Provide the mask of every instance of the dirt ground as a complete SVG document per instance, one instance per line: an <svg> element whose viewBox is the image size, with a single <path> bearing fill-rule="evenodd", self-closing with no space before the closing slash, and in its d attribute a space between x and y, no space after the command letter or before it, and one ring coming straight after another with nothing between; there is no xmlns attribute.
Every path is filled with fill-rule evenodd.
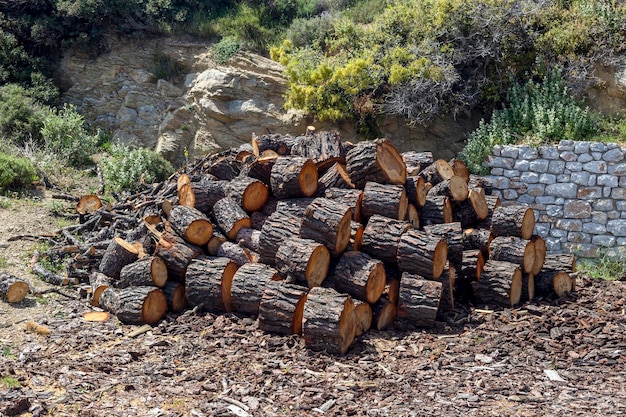
<svg viewBox="0 0 626 417"><path fill-rule="evenodd" d="M0 416L262 416L616 416L626 414L626 282L608 282L579 278L577 291L559 300L537 300L512 309L489 311L461 305L456 311L442 314L434 329L416 330L399 321L386 331L371 331L358 338L345 356L334 356L308 350L301 338L270 335L259 330L255 317L187 312L180 315L170 314L156 326L137 333L141 326L122 325L114 316L105 322L86 322L81 315L92 308L74 289L52 287L31 276L28 265L30 252L42 242L23 239L5 244L12 235L51 233L64 220L51 215L52 200L48 196L19 205L10 201L0 203L0 255L5 259L2 270L30 279L39 294L32 294L14 306L0 301Z"/></svg>

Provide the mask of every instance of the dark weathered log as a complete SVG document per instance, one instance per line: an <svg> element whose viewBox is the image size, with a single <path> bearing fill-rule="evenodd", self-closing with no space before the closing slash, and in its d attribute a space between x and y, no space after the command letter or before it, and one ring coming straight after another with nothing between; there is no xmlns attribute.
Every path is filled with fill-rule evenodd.
<svg viewBox="0 0 626 417"><path fill-rule="evenodd" d="M251 222L249 217L246 213L235 201L227 197L218 201L214 206L212 213L214 219L220 229L226 236L230 240L234 240L241 228L251 228Z"/></svg>
<svg viewBox="0 0 626 417"><path fill-rule="evenodd" d="M186 296L188 303L191 307L197 307L204 311L216 313L221 312L233 312L231 293L231 288L233 277L238 268L237 264L233 261L227 258L208 258L204 257L192 260L187 269L185 284Z"/></svg>
<svg viewBox="0 0 626 417"><path fill-rule="evenodd" d="M548 270L556 270L563 271L568 273L572 273L576 272L576 260L574 255L568 254L549 254L545 256L544 262L543 269Z"/></svg>
<svg viewBox="0 0 626 417"><path fill-rule="evenodd" d="M479 188L469 189L468 198L464 201L455 203L452 207L454 221L460 222L464 228L473 227L477 225L481 221L487 218L489 213L483 190Z"/></svg>
<svg viewBox="0 0 626 417"><path fill-rule="evenodd" d="M217 226L214 226L214 232L212 237L207 244L207 251L209 255L213 256L217 256L219 249L223 243L228 241L228 238L221 232Z"/></svg>
<svg viewBox="0 0 626 417"><path fill-rule="evenodd" d="M364 226L360 223L355 221L351 221L351 230L350 241L346 249L348 251L360 251L361 249L364 230Z"/></svg>
<svg viewBox="0 0 626 417"><path fill-rule="evenodd" d="M382 331L394 322L396 318L397 312L397 303L394 303L388 300L386 296L383 296L371 307L373 315L372 323L372 327L376 328L378 331Z"/></svg>
<svg viewBox="0 0 626 417"><path fill-rule="evenodd" d="M354 300L355 327L355 336L359 336L365 333L371 328L373 319L373 313L370 304L364 301Z"/></svg>
<svg viewBox="0 0 626 417"><path fill-rule="evenodd" d="M262 182L260 180L245 176L239 176L228 183L226 190L226 194L244 209L245 211L250 212L258 210L265 205L269 195L268 187Z"/></svg>
<svg viewBox="0 0 626 417"><path fill-rule="evenodd" d="M490 229L482 229L468 228L463 231L463 244L464 250L474 250L476 249L481 251L485 257L488 257L489 250L489 246L493 237Z"/></svg>
<svg viewBox="0 0 626 417"><path fill-rule="evenodd" d="M400 287L400 297L397 312L397 317L410 323L418 327L425 327L430 328L434 326L442 294L442 282L434 281L424 279L418 275L405 272L402 275Z"/></svg>
<svg viewBox="0 0 626 417"><path fill-rule="evenodd" d="M426 184L425 180L421 177L408 177L404 185L409 203L414 205L416 208L420 208L424 206L426 202L427 194Z"/></svg>
<svg viewBox="0 0 626 417"><path fill-rule="evenodd" d="M121 288L132 286L148 286L152 285L158 287L163 287L167 281L168 276L167 271L167 267L164 261L160 258L156 256L146 256L123 267L120 273L120 277L117 286Z"/></svg>
<svg viewBox="0 0 626 417"><path fill-rule="evenodd" d="M270 186L271 178L271 171L278 156L268 156L264 157L260 157L246 165L240 174L246 175L251 178L257 179L264 183L266 186Z"/></svg>
<svg viewBox="0 0 626 417"><path fill-rule="evenodd" d="M234 275L232 280L231 293L233 310L237 312L256 315L259 314L259 308L263 294L268 284L272 281L276 281L280 278L276 269L261 263L249 263L240 267Z"/></svg>
<svg viewBox="0 0 626 417"><path fill-rule="evenodd" d="M258 252L260 256L260 262L265 263L273 267L276 262L276 253L279 247L283 242L295 237L299 236L302 219L290 214L277 211L267 218L261 230Z"/></svg>
<svg viewBox="0 0 626 417"><path fill-rule="evenodd" d="M316 193L318 184L318 173L315 164L309 159L302 157L279 157L272 166L270 181L272 194L278 198L303 197L311 197Z"/></svg>
<svg viewBox="0 0 626 417"><path fill-rule="evenodd" d="M483 271L478 282L472 282L473 293L479 305L493 306L512 307L520 302L522 290L522 272L520 267L516 264L504 261L489 260L485 263Z"/></svg>
<svg viewBox="0 0 626 417"><path fill-rule="evenodd" d="M193 207L203 213L208 213L212 210L215 203L226 196L225 192L225 188L228 183L227 181L209 181L211 180L183 184L178 191L178 201L180 205Z"/></svg>
<svg viewBox="0 0 626 417"><path fill-rule="evenodd" d="M289 213L297 217L303 217L305 209L314 201L314 198L307 197L305 198L295 198L283 199L277 202L276 206L276 210L285 213Z"/></svg>
<svg viewBox="0 0 626 417"><path fill-rule="evenodd" d="M213 232L213 226L206 215L192 207L179 205L172 208L169 218L172 228L182 237L187 241L192 244L200 246L205 244L211 239Z"/></svg>
<svg viewBox="0 0 626 417"><path fill-rule="evenodd" d="M411 177L416 176L422 171L429 166L434 162L434 160L432 152L426 152L408 151L401 154L407 168L407 176Z"/></svg>
<svg viewBox="0 0 626 417"><path fill-rule="evenodd" d="M462 265L457 270L457 278L460 280L477 281L482 273L485 263L485 259L482 253L479 249L467 250L463 251Z"/></svg>
<svg viewBox="0 0 626 417"><path fill-rule="evenodd" d="M442 159L437 159L436 161L424 169L419 173L419 176L423 177L426 182L431 184L434 186L443 181L451 178L454 174L452 166L446 161Z"/></svg>
<svg viewBox="0 0 626 417"><path fill-rule="evenodd" d="M535 221L534 212L532 208L518 205L512 205L510 206L502 206L495 209L493 213L492 220L491 230L494 237L501 236L513 236L520 237L527 240L531 238L533 233Z"/></svg>
<svg viewBox="0 0 626 417"><path fill-rule="evenodd" d="M261 233L261 231L250 228L241 228L236 237L236 242L255 252L259 252L259 244Z"/></svg>
<svg viewBox="0 0 626 417"><path fill-rule="evenodd" d="M323 196L328 199L333 200L348 206L351 211L353 221L362 222L363 215L362 214L362 203L364 194L362 190L354 189L327 188Z"/></svg>
<svg viewBox="0 0 626 417"><path fill-rule="evenodd" d="M385 270L383 262L377 259L371 257L364 252L345 252L339 260L329 279L332 283L332 287L341 293L346 293L356 299L365 301L371 304L375 303L380 297L385 289L386 279Z"/></svg>
<svg viewBox="0 0 626 417"><path fill-rule="evenodd" d="M89 283L91 288L91 297L90 304L96 306L100 306L100 297L103 291L108 288L112 286L111 282L111 278L104 274L98 271L93 271L90 275L89 279Z"/></svg>
<svg viewBox="0 0 626 417"><path fill-rule="evenodd" d="M296 137L293 145L291 149L291 155L296 155L304 157L313 161L316 165L321 166L326 163L332 163L332 161L343 160L345 157L345 152L342 145L339 133L336 131L324 131L313 133L307 132L306 135Z"/></svg>
<svg viewBox="0 0 626 417"><path fill-rule="evenodd" d="M303 317L304 305L307 298L307 288L302 286L284 283L281 281L271 281L266 286L261 299L258 316L259 320L259 329L268 332L286 335L302 333Z"/></svg>
<svg viewBox="0 0 626 417"><path fill-rule="evenodd" d="M493 239L489 246L489 259L494 260L511 262L522 267L522 272L528 273L532 273L535 262L535 249L534 242L513 236L498 236Z"/></svg>
<svg viewBox="0 0 626 417"><path fill-rule="evenodd" d="M333 256L338 256L344 252L350 240L351 224L352 213L348 207L335 201L324 198L316 198L305 210L300 231L300 237L306 239L311 239L325 245Z"/></svg>
<svg viewBox="0 0 626 417"><path fill-rule="evenodd" d="M432 225L424 226L424 231L430 234L437 236L446 240L448 245L448 261L456 267L461 267L463 260L463 230L460 222L454 222L450 223L445 223L437 225Z"/></svg>
<svg viewBox="0 0 626 417"><path fill-rule="evenodd" d="M453 213L451 203L448 197L440 196L436 196L434 197L428 196L424 205L419 211L420 223L423 225L428 225L445 223L449 223L453 221Z"/></svg>
<svg viewBox="0 0 626 417"><path fill-rule="evenodd" d="M535 295L537 296L549 298L560 298L567 292L571 292L573 287L573 281L569 273L562 270L544 269L535 277Z"/></svg>
<svg viewBox="0 0 626 417"><path fill-rule="evenodd" d="M531 239L534 244L535 254L535 258L531 273L536 276L542 269L544 264L547 252L547 247L544 239L537 235L532 235Z"/></svg>
<svg viewBox="0 0 626 417"><path fill-rule="evenodd" d="M100 298L101 306L110 312L116 315L119 320L125 324L155 324L164 317L167 311L167 301L163 292L159 289L154 287L138 286L140 287L130 287L122 289L117 289L110 287L103 291Z"/></svg>
<svg viewBox="0 0 626 417"><path fill-rule="evenodd" d="M258 255L252 252L248 249L241 245L237 243L227 242L222 243L218 248L216 256L228 258L234 261L240 267L245 264L250 262L254 262L258 261Z"/></svg>
<svg viewBox="0 0 626 417"><path fill-rule="evenodd" d="M403 185L406 180L406 166L403 159L394 145L388 139L378 139L373 141L366 141L357 143L346 155L346 166L352 182L356 188L362 189L368 181L374 182Z"/></svg>
<svg viewBox="0 0 626 417"><path fill-rule="evenodd" d="M381 184L373 182L367 182L363 190L362 209L363 217L368 218L376 214L400 220L405 220L408 203L405 190L402 185L386 184Z"/></svg>
<svg viewBox="0 0 626 417"><path fill-rule="evenodd" d="M20 302L25 299L25 298L30 291L30 285L26 281L8 273L0 272L0 298L9 303L15 303Z"/></svg>
<svg viewBox="0 0 626 417"><path fill-rule="evenodd" d="M475 188L482 188L487 196L492 195L493 189L493 181L487 177L470 174L470 180L468 184L470 189Z"/></svg>
<svg viewBox="0 0 626 417"><path fill-rule="evenodd" d="M364 230L363 235L361 250L370 255L393 265L397 265L397 251L401 236L408 230L412 228L411 224L405 221L397 220L379 215L373 215L369 220Z"/></svg>
<svg viewBox="0 0 626 417"><path fill-rule="evenodd" d="M264 214L261 212L254 212L250 215L251 227L251 228L257 230L261 230L268 216Z"/></svg>
<svg viewBox="0 0 626 417"><path fill-rule="evenodd" d="M220 180L231 180L238 176L241 170L242 162L236 158L236 155L219 156L219 154L209 162L204 168L205 172L214 176Z"/></svg>
<svg viewBox="0 0 626 417"><path fill-rule="evenodd" d="M398 262L398 268L402 271L417 274L427 279L438 279L441 275L445 266L448 254L448 245L445 239L421 231L413 230L409 230L401 236L397 254Z"/></svg>
<svg viewBox="0 0 626 417"><path fill-rule="evenodd" d="M179 313L183 311L187 306L187 302L184 285L178 282L174 281L168 281L162 289L167 301L168 309L175 313Z"/></svg>
<svg viewBox="0 0 626 417"><path fill-rule="evenodd" d="M344 354L350 346L354 340L356 324L353 299L348 295L339 293L332 288L314 287L309 292L304 306L303 321L303 330L302 334L306 345L311 349L325 351L332 354Z"/></svg>
<svg viewBox="0 0 626 417"><path fill-rule="evenodd" d="M330 262L330 252L324 245L312 240L293 237L284 241L278 249L276 253L276 267L282 277L290 281L296 281L300 283L304 283L310 288L318 286L325 280L328 273Z"/></svg>
<svg viewBox="0 0 626 417"><path fill-rule="evenodd" d="M135 261L138 257L138 248L118 236L111 241L102 258L98 269L105 274L115 279L119 279L119 275L122 268L126 265Z"/></svg>
<svg viewBox="0 0 626 417"><path fill-rule="evenodd" d="M355 187L350 178L344 163L336 162L328 168L325 173L318 178L318 188L317 195L322 196L326 189L330 188L351 189Z"/></svg>
<svg viewBox="0 0 626 417"><path fill-rule="evenodd" d="M468 198L469 192L466 180L458 176L454 175L450 178L442 181L432 187L428 192L427 196L445 196L456 202L464 201Z"/></svg>
<svg viewBox="0 0 626 417"><path fill-rule="evenodd" d="M252 150L255 156L260 156L264 151L269 150L273 151L280 155L289 155L291 152L291 148L296 139L289 135L274 134L257 136L253 133L251 141Z"/></svg>
<svg viewBox="0 0 626 417"><path fill-rule="evenodd" d="M186 242L181 238L175 234L170 232L164 232L157 243L155 251L155 255L162 259L166 264L169 278L177 281L184 282L187 267L191 260L201 255L202 251L199 247L190 244Z"/></svg>

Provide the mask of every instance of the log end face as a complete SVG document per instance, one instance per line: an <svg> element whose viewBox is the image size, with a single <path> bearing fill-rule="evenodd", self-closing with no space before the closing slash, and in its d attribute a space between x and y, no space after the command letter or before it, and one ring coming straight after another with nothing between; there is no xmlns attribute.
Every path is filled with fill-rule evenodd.
<svg viewBox="0 0 626 417"><path fill-rule="evenodd" d="M534 210L531 208L527 208L524 213L522 220L521 231L521 237L526 240L531 239L534 230L535 222Z"/></svg>
<svg viewBox="0 0 626 417"><path fill-rule="evenodd" d="M316 165L309 159L304 165L298 176L298 180L303 197L310 197L314 196L317 191L318 185L318 171Z"/></svg>
<svg viewBox="0 0 626 417"><path fill-rule="evenodd" d="M30 291L29 285L24 281L18 280L9 286L8 291L7 289L6 299L8 303L17 303L23 301L27 295Z"/></svg>
<svg viewBox="0 0 626 417"><path fill-rule="evenodd" d="M232 312L234 311L232 299L232 286L233 278L238 269L238 265L234 261L229 260L225 267L221 279L221 292L223 305L226 312Z"/></svg>
<svg viewBox="0 0 626 417"><path fill-rule="evenodd" d="M381 140L377 146L376 159L378 164L385 175L388 183L393 184L404 185L406 181L407 175L406 163L397 149L389 140Z"/></svg>
<svg viewBox="0 0 626 417"><path fill-rule="evenodd" d="M368 278L365 291L366 291L366 301L371 304L373 304L378 301L385 289L386 283L386 275L383 262L377 262L370 274Z"/></svg>
<svg viewBox="0 0 626 417"><path fill-rule="evenodd" d="M443 273L448 255L448 242L444 239L440 239L437 243L435 247L433 259L433 271L432 271L434 279L439 279Z"/></svg>
<svg viewBox="0 0 626 417"><path fill-rule="evenodd" d="M520 302L522 294L523 274L520 268L516 268L513 274L511 282L510 291L510 303L511 307L518 304Z"/></svg>
<svg viewBox="0 0 626 417"><path fill-rule="evenodd" d="M306 277L309 288L320 286L325 279L327 277L330 263L330 252L325 246L320 244L312 253L306 268Z"/></svg>
<svg viewBox="0 0 626 417"><path fill-rule="evenodd" d="M267 186L263 182L259 181L252 181L245 190L242 201L242 206L247 212L251 212L259 210L264 206L267 201L269 197L269 191Z"/></svg>
<svg viewBox="0 0 626 417"><path fill-rule="evenodd" d="M152 278L154 285L158 287L162 287L166 284L168 277L167 266L165 262L160 258L155 256L151 262L151 272Z"/></svg>
<svg viewBox="0 0 626 417"><path fill-rule="evenodd" d="M142 310L142 317L145 323L150 324L155 324L164 317L167 311L167 301L163 291L156 289L148 293L143 303Z"/></svg>
<svg viewBox="0 0 626 417"><path fill-rule="evenodd" d="M350 242L351 234L351 219L352 217L350 209L347 209L342 218L339 224L334 247L335 245L334 255L339 255L345 251L348 246Z"/></svg>
<svg viewBox="0 0 626 417"><path fill-rule="evenodd" d="M561 297L567 292L572 292L572 285L573 281L568 273L564 272L560 272L554 275L553 281L553 285L554 291L557 297Z"/></svg>
<svg viewBox="0 0 626 417"><path fill-rule="evenodd" d="M229 240L233 241L235 240L237 235L242 228L251 228L251 220L249 217L245 217L236 221L234 225L232 226L231 230L227 232L228 238Z"/></svg>
<svg viewBox="0 0 626 417"><path fill-rule="evenodd" d="M303 325L304 308L307 298L307 293L303 291L302 295L296 304L292 320L291 328L292 330L292 334L302 335Z"/></svg>

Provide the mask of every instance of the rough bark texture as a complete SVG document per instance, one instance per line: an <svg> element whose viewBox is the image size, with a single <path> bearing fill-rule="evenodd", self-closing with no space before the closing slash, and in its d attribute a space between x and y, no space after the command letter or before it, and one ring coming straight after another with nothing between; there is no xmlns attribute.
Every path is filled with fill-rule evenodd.
<svg viewBox="0 0 626 417"><path fill-rule="evenodd" d="M253 134L252 136L251 143L253 152L257 157L267 150L273 151L280 155L289 155L294 142L295 142L295 138L289 135L274 134L257 136Z"/></svg>
<svg viewBox="0 0 626 417"><path fill-rule="evenodd" d="M494 306L511 307L519 303L521 299L522 289L522 272L520 266L511 262L490 260L485 263L484 268L479 281L472 283L474 296L479 304L483 306Z"/></svg>
<svg viewBox="0 0 626 417"><path fill-rule="evenodd" d="M335 201L324 198L317 198L305 210L300 231L300 237L314 240L325 245L333 256L338 256L344 252L350 240L351 222L351 212L348 207Z"/></svg>
<svg viewBox="0 0 626 417"><path fill-rule="evenodd" d="M489 212L484 193L482 189L477 188L469 190L468 197L466 200L452 204L453 220L460 222L466 228L477 226L482 221L487 218Z"/></svg>
<svg viewBox="0 0 626 417"><path fill-rule="evenodd" d="M215 256L228 258L235 262L239 267L247 263L257 261L257 255L246 248L242 245L226 241L222 243L219 247Z"/></svg>
<svg viewBox="0 0 626 417"><path fill-rule="evenodd" d="M485 261L484 257L481 251L477 249L473 250L465 250L463 253L463 261L461 265L457 270L457 278L460 280L477 281L482 273L484 267Z"/></svg>
<svg viewBox="0 0 626 417"><path fill-rule="evenodd" d="M476 249L481 251L486 258L489 251L489 247L493 237L490 229L483 229L469 228L464 230L463 235L463 240L464 250L472 250Z"/></svg>
<svg viewBox="0 0 626 417"><path fill-rule="evenodd" d="M456 202L465 201L468 197L469 192L467 182L459 176L454 175L450 178L442 181L432 187L428 192L428 196L445 196Z"/></svg>
<svg viewBox="0 0 626 417"><path fill-rule="evenodd" d="M449 223L453 221L453 213L451 204L449 198L442 196L429 197L426 200L424 205L419 211L420 221L422 225L428 225L445 223Z"/></svg>
<svg viewBox="0 0 626 417"><path fill-rule="evenodd" d="M305 135L296 137L295 141L291 149L291 154L301 156L311 160L317 165L322 167L324 163L345 159L345 152L341 142L339 133L335 131L333 132L325 131L318 133L311 133L309 132Z"/></svg>
<svg viewBox="0 0 626 417"><path fill-rule="evenodd" d="M311 197L317 192L318 173L314 163L309 159L302 157L280 157L275 162L272 168L270 182L273 195L278 198L303 197Z"/></svg>
<svg viewBox="0 0 626 417"><path fill-rule="evenodd" d="M379 215L374 215L369 220L364 230L363 234L361 250L370 255L393 265L397 265L397 251L401 236L413 227L408 222L389 218Z"/></svg>
<svg viewBox="0 0 626 417"><path fill-rule="evenodd" d="M268 187L260 180L245 176L239 176L228 183L225 191L228 197L232 199L246 211L250 212L258 210L266 203L269 195Z"/></svg>
<svg viewBox="0 0 626 417"><path fill-rule="evenodd" d="M276 253L276 267L282 277L290 281L295 281L306 284L310 288L320 286L326 278L329 269L330 261L330 253L324 245L309 239L296 238L294 237L283 242Z"/></svg>
<svg viewBox="0 0 626 417"><path fill-rule="evenodd" d="M373 319L373 313L370 304L364 301L354 300L355 329L355 336L359 336L365 333L371 328Z"/></svg>
<svg viewBox="0 0 626 417"><path fill-rule="evenodd" d="M406 180L406 166L401 156L393 144L388 139L378 139L374 141L366 141L357 143L346 155L346 166L352 182L356 188L363 189L366 183L370 181L384 184L386 183L403 185Z"/></svg>
<svg viewBox="0 0 626 417"><path fill-rule="evenodd" d="M434 162L434 160L432 152L426 152L408 151L401 154L407 168L407 176L411 177L416 176L422 171L429 166Z"/></svg>
<svg viewBox="0 0 626 417"><path fill-rule="evenodd" d="M30 285L24 280L7 273L0 272L0 298L9 303L16 303L22 301L30 291Z"/></svg>
<svg viewBox="0 0 626 417"><path fill-rule="evenodd" d="M259 240L259 248L260 261L274 267L276 261L276 253L281 244L285 241L299 236L302 219L290 214L277 211L267 218L263 226Z"/></svg>
<svg viewBox="0 0 626 417"><path fill-rule="evenodd" d="M424 206L426 202L427 195L426 186L425 180L421 177L408 177L404 185L409 203L413 204L416 208L420 208Z"/></svg>
<svg viewBox="0 0 626 417"><path fill-rule="evenodd" d="M408 205L405 189L402 185L384 184L380 184L373 182L367 182L364 189L362 203L362 213L364 218L368 218L376 214L382 215L396 219L401 220L405 219Z"/></svg>
<svg viewBox="0 0 626 417"><path fill-rule="evenodd" d="M277 270L264 264L258 263L249 263L240 267L234 275L232 281L231 291L233 311L248 314L257 315L259 312L259 308L263 294L268 284L279 279Z"/></svg>
<svg viewBox="0 0 626 417"><path fill-rule="evenodd" d="M125 266L120 273L120 278L117 284L118 288L123 288L133 286L148 286L152 285L158 287L163 287L167 281L168 276L167 271L167 266L163 260L156 256L147 256Z"/></svg>
<svg viewBox="0 0 626 417"><path fill-rule="evenodd" d="M209 180L207 181L193 182L182 185L178 192L178 200L180 205L193 207L203 213L208 213L213 207L215 203L226 196L225 192L225 188L228 183L227 181L215 181Z"/></svg>
<svg viewBox="0 0 626 417"><path fill-rule="evenodd" d="M111 287L104 290L101 297L101 301L106 300L105 306L111 313L115 314L120 321L125 324L155 324L164 317L167 311L167 301L165 296L161 290L154 287L130 287L122 289L116 289Z"/></svg>
<svg viewBox="0 0 626 417"><path fill-rule="evenodd" d="M414 230L409 230L401 236L397 254L398 262L398 267L401 271L413 273L429 279L438 279L441 275L445 266L448 253L448 245L445 239L440 237L423 232Z"/></svg>
<svg viewBox="0 0 626 417"><path fill-rule="evenodd" d="M397 317L408 322L417 327L425 327L430 328L434 326L442 294L442 283L424 279L418 275L404 272L402 275L400 289L400 297L397 312Z"/></svg>
<svg viewBox="0 0 626 417"><path fill-rule="evenodd" d="M234 240L241 228L251 228L251 222L249 217L246 213L235 201L230 198L226 197L217 202L214 206L212 213L214 219L220 229L226 236L230 240Z"/></svg>
<svg viewBox="0 0 626 417"><path fill-rule="evenodd" d="M332 274L329 278L332 280L333 286L339 293L346 293L356 299L365 301L371 304L375 303L380 297L385 289L386 279L385 271L383 262L368 255L362 252L345 252L339 260Z"/></svg>
<svg viewBox="0 0 626 417"><path fill-rule="evenodd" d="M187 267L192 260L202 254L202 250L198 247L188 243L173 233L168 232L164 232L161 236L156 246L155 255L162 259L166 264L169 278L182 282L184 282Z"/></svg>
<svg viewBox="0 0 626 417"><path fill-rule="evenodd" d="M383 296L371 307L373 316L372 321L372 327L379 331L383 330L389 326L395 321L397 313L397 304L390 301L384 296Z"/></svg>
<svg viewBox="0 0 626 417"><path fill-rule="evenodd" d="M175 313L179 313L183 311L188 305L186 297L184 285L178 282L174 281L168 281L162 289L167 301L168 309Z"/></svg>
<svg viewBox="0 0 626 417"><path fill-rule="evenodd" d="M207 216L200 211L192 207L179 205L172 208L169 218L170 222L173 229L188 242L195 245L201 246L205 244L211 239L213 232L213 227Z"/></svg>
<svg viewBox="0 0 626 417"><path fill-rule="evenodd" d="M493 213L491 228L494 237L501 236L513 236L520 237L527 240L531 238L534 228L535 221L533 209L525 206L512 205L510 206L502 206L495 209Z"/></svg>
<svg viewBox="0 0 626 417"><path fill-rule="evenodd" d="M307 197L305 198L292 198L279 200L276 205L276 210L285 213L289 213L297 217L303 217L305 209L314 201L314 198Z"/></svg>
<svg viewBox="0 0 626 417"><path fill-rule="evenodd" d="M567 292L573 291L573 280L569 273L562 270L544 269L535 278L535 293L537 297L556 298L560 298Z"/></svg>
<svg viewBox="0 0 626 417"><path fill-rule="evenodd" d="M233 311L231 299L231 287L233 277L238 268L235 262L227 258L200 258L192 261L187 268L185 288L187 301L191 307L197 307L201 310L209 312L229 312Z"/></svg>
<svg viewBox="0 0 626 417"><path fill-rule="evenodd" d="M345 163L336 162L328 168L324 174L319 177L318 182L318 190L317 194L319 195L329 188L352 189L354 186L347 171Z"/></svg>
<svg viewBox="0 0 626 417"><path fill-rule="evenodd" d="M119 279L119 275L122 268L126 265L136 260L138 256L138 249L121 238L117 237L112 239L109 245L105 251L100 263L99 268L100 271L114 279Z"/></svg>
<svg viewBox="0 0 626 417"><path fill-rule="evenodd" d="M432 225L424 226L424 231L432 235L438 236L446 240L448 247L448 261L456 267L461 267L463 260L463 230L460 222L454 222L450 223L445 223L437 225Z"/></svg>
<svg viewBox="0 0 626 417"><path fill-rule="evenodd" d="M262 296L259 308L259 329L268 332L286 335L302 333L302 323L303 319L304 305L307 299L307 288L302 286L285 283L281 281L272 281L267 284Z"/></svg>
<svg viewBox="0 0 626 417"><path fill-rule="evenodd" d="M104 274L98 271L93 271L89 278L89 282L91 289L91 298L90 303L95 306L100 306L100 297L103 291L108 288L112 286L111 282L111 278Z"/></svg>
<svg viewBox="0 0 626 417"><path fill-rule="evenodd" d="M362 222L363 216L362 209L362 205L364 194L362 190L352 189L329 188L325 190L323 197L333 200L348 206L352 213L352 219L358 222Z"/></svg>
<svg viewBox="0 0 626 417"><path fill-rule="evenodd" d="M535 251L534 242L517 237L511 236L498 236L492 240L489 246L489 259L511 262L516 264L522 267L522 271L526 273L532 273L535 262Z"/></svg>
<svg viewBox="0 0 626 417"><path fill-rule="evenodd" d="M241 228L236 237L236 242L255 252L259 252L259 244L261 233L261 231L250 228Z"/></svg>
<svg viewBox="0 0 626 417"><path fill-rule="evenodd" d="M426 182L431 184L434 186L443 181L451 178L454 174L452 166L446 161L442 159L438 159L432 164L427 167L419 173L419 176L423 177Z"/></svg>

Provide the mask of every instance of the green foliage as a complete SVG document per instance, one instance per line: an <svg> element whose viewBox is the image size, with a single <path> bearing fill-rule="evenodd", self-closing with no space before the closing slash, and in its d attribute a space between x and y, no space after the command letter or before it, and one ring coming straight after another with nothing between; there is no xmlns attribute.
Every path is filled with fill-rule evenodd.
<svg viewBox="0 0 626 417"><path fill-rule="evenodd" d="M624 252L611 251L610 249L600 248L594 258L580 258L577 262L577 271L581 274L596 279L610 280L611 281L621 279L626 277L626 256Z"/></svg>
<svg viewBox="0 0 626 417"><path fill-rule="evenodd" d="M56 155L61 159L65 160L67 165L72 166L81 166L87 164L90 160L91 155L95 153L98 140L98 136L90 134L85 128L83 116L78 113L72 105L65 105L61 110L50 109L48 116L44 120L41 132L44 148L46 152Z"/></svg>
<svg viewBox="0 0 626 417"><path fill-rule="evenodd" d="M216 32L221 34L222 36L236 39L246 48L257 51L264 51L271 42L275 35L267 23L265 24L267 17L267 8L262 4L254 8L246 2L240 2L234 12L234 13L224 16L216 20L215 25Z"/></svg>
<svg viewBox="0 0 626 417"><path fill-rule="evenodd" d="M31 138L37 140L40 136L40 132L46 113L45 107L38 103L35 99L31 97L30 92L20 85L14 84L8 84L0 87L0 136L14 143L19 144L23 143Z"/></svg>
<svg viewBox="0 0 626 417"><path fill-rule="evenodd" d="M21 385L18 379L14 377L9 376L5 376L5 377L0 378L0 387L4 389L11 389L20 387Z"/></svg>
<svg viewBox="0 0 626 417"><path fill-rule="evenodd" d="M467 144L460 156L474 173L488 173L488 168L483 164L484 160L492 151L494 146L523 142L533 145L565 139L572 140L579 140L589 137L597 132L596 117L587 109L583 109L569 93L563 80L556 71L552 71L539 84L531 81L524 85L515 85L510 89L507 107L494 111L490 123L482 120L478 129L471 134Z"/></svg>
<svg viewBox="0 0 626 417"><path fill-rule="evenodd" d="M159 52L154 54L152 58L153 67L152 72L157 79L172 80L185 74L187 69L183 63L167 54Z"/></svg>
<svg viewBox="0 0 626 417"><path fill-rule="evenodd" d="M213 46L213 56L216 62L220 64L224 64L233 56L240 51L241 47L240 43L233 37L224 37L218 43Z"/></svg>
<svg viewBox="0 0 626 417"><path fill-rule="evenodd" d="M174 172L172 165L156 152L144 148L133 149L120 145L113 145L111 154L104 157L99 165L102 171L104 184L109 190L118 192L123 190L134 191L141 188L142 184L165 180L170 175Z"/></svg>
<svg viewBox="0 0 626 417"><path fill-rule="evenodd" d="M3 153L0 153L0 191L11 190L18 189L25 186L29 186L36 178L36 171L34 166L30 160Z"/></svg>

